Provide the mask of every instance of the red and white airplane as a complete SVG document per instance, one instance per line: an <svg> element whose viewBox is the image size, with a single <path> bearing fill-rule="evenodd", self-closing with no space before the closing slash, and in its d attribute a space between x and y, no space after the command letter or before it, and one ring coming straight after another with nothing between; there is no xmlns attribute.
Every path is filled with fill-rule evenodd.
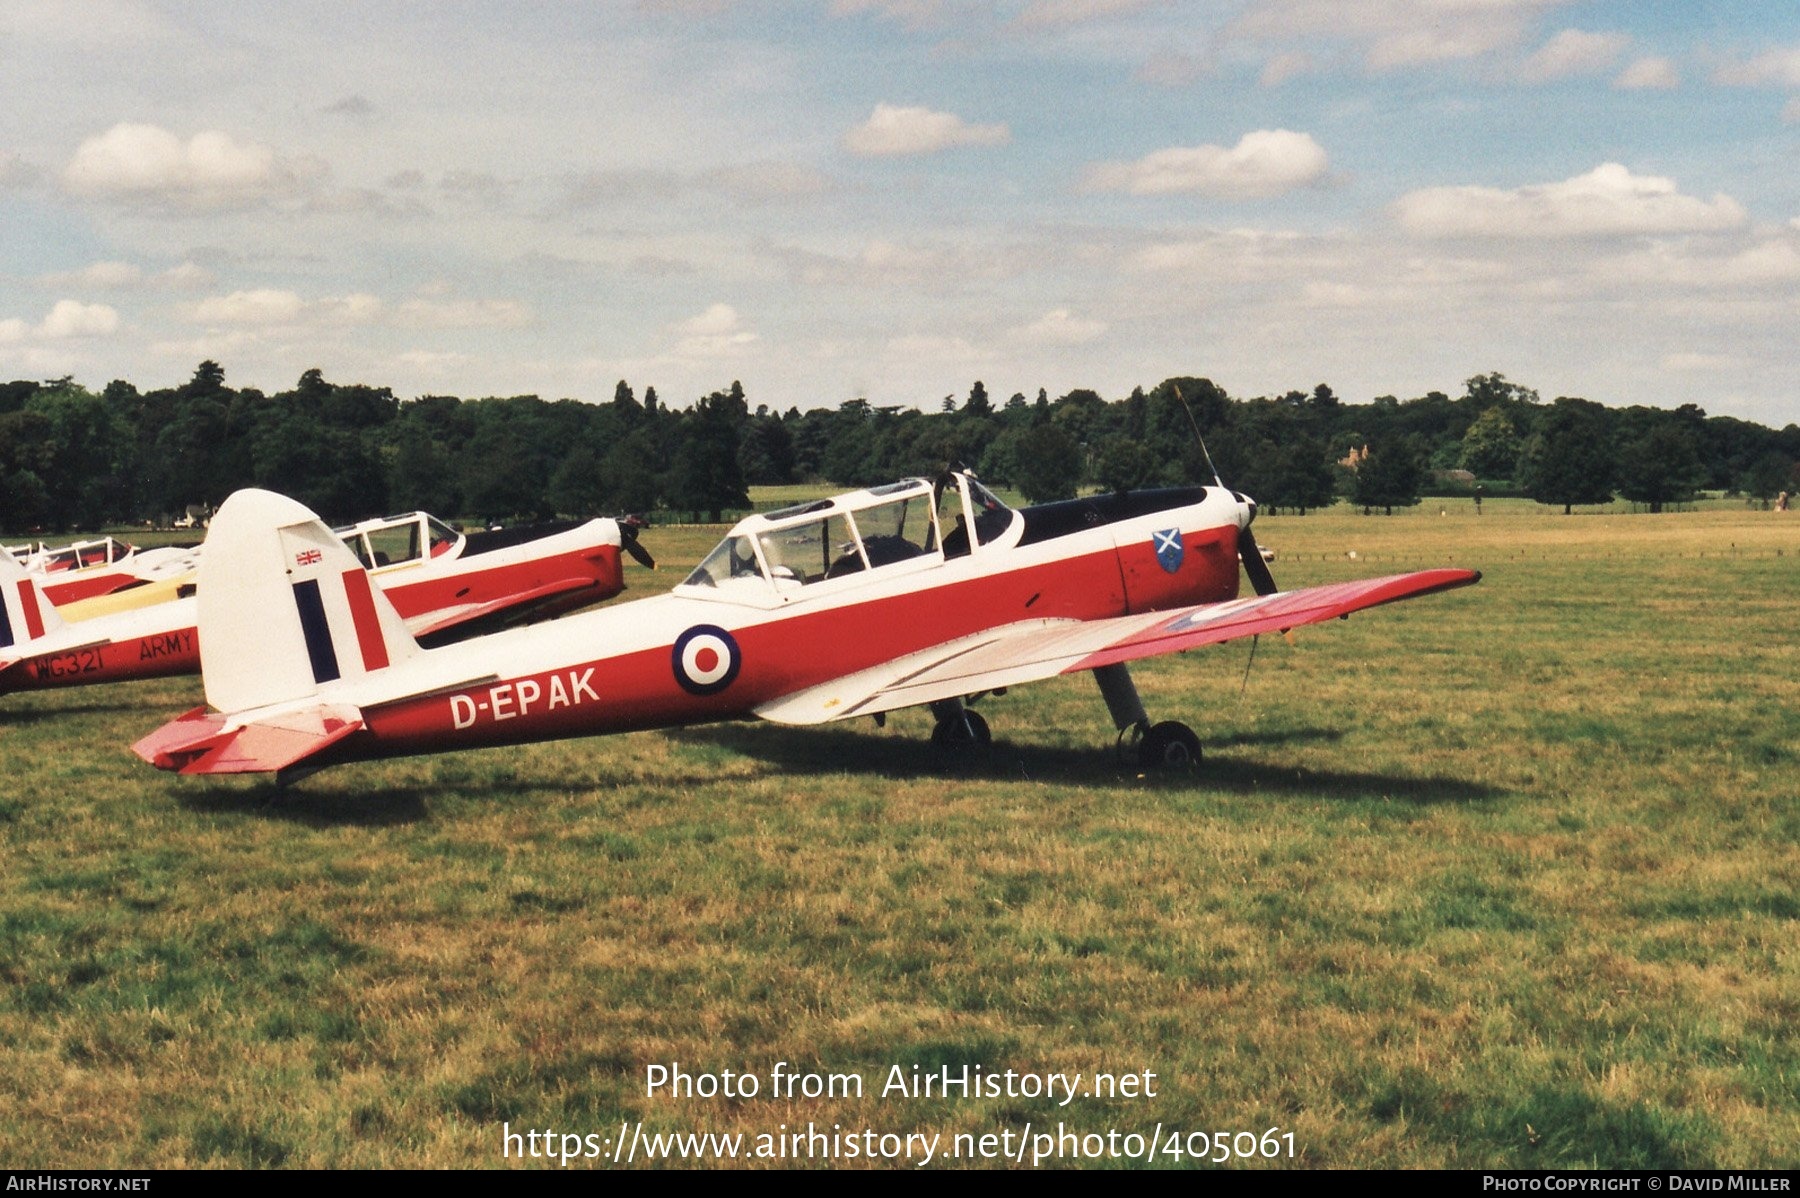
<svg viewBox="0 0 1800 1198"><path fill-rule="evenodd" d="M41 545L21 561L27 571L39 576L42 591L51 602L60 606L134 587L153 577L144 569L164 566L186 554L186 550L171 548L142 551L133 546L108 536L57 547ZM190 569L190 562L177 568Z"/></svg>
<svg viewBox="0 0 1800 1198"><path fill-rule="evenodd" d="M651 559L636 543L636 528L607 518L547 532L542 527L461 535L422 511L365 522L333 531L347 554L374 567L369 575L413 636L434 642L475 634L498 623L553 616L610 597L623 589L621 548L648 565ZM197 632L200 609L196 579L185 576L81 601L59 612L51 603L42 576L25 573L9 555L0 555L0 584L8 604L0 614L0 692L92 684L199 672L202 658ZM90 618L62 617L97 604L118 604L120 609ZM153 590L165 600L140 607L127 606L132 596Z"/></svg>
<svg viewBox="0 0 1800 1198"><path fill-rule="evenodd" d="M1480 574L1451 568L1278 593L1249 530L1255 504L1221 486L1127 493L1012 510L966 473L947 472L745 518L673 592L430 650L421 648L338 539L300 503L263 491L239 491L215 515L203 560L199 621L207 702L136 743L134 751L157 767L189 774L276 772L288 779L340 762L759 716L783 724L814 724L925 704L937 715L936 744L986 743L987 723L965 705L969 698L1057 674L1092 671L1121 736L1136 734L1141 761L1168 766L1198 759L1198 739L1181 723L1151 724L1127 671L1130 660L1324 620L1368 607L1471 584ZM1238 599L1240 555L1259 595Z"/></svg>

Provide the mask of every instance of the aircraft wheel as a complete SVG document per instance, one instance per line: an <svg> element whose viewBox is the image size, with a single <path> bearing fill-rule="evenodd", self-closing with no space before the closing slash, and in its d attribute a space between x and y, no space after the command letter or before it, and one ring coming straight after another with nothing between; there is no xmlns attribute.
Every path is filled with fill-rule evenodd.
<svg viewBox="0 0 1800 1198"><path fill-rule="evenodd" d="M1140 765L1148 769L1183 769L1192 768L1200 763L1203 757L1201 745L1195 733L1186 725L1175 721L1166 721L1152 726L1143 736L1139 743L1138 752Z"/></svg>
<svg viewBox="0 0 1800 1198"><path fill-rule="evenodd" d="M957 754L985 751L991 744L991 734L986 720L977 712L966 710L959 714L940 720L933 729L932 745L941 751Z"/></svg>

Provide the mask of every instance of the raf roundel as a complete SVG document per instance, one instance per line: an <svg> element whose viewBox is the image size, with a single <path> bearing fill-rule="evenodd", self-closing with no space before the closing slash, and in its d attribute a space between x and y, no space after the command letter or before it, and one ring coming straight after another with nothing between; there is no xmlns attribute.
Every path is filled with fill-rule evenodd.
<svg viewBox="0 0 1800 1198"><path fill-rule="evenodd" d="M711 695L724 690L737 677L741 664L741 652L734 638L725 629L711 625L698 625L682 633L675 641L672 653L672 665L674 676L683 689L695 695Z"/></svg>

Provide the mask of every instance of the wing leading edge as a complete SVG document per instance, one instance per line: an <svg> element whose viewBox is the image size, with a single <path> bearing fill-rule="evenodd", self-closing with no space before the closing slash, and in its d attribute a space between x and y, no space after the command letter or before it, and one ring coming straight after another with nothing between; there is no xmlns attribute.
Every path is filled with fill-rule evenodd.
<svg viewBox="0 0 1800 1198"><path fill-rule="evenodd" d="M1089 621L1028 621L1008 625L927 649L900 659L777 699L757 709L756 715L777 723L805 725L888 711L1269 632L1316 623L1372 607L1470 585L1482 577L1476 570L1435 569L1144 614Z"/></svg>

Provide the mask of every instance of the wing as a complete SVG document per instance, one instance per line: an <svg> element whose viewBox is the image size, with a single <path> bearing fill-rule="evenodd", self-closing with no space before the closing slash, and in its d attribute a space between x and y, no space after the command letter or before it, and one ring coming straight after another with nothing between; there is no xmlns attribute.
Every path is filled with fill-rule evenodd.
<svg viewBox="0 0 1800 1198"><path fill-rule="evenodd" d="M1441 569L1316 587L1160 612L1087 621L1028 621L1007 625L944 644L774 700L756 710L757 716L784 724L814 724L958 697L1064 674L1315 623L1371 607L1473 584L1481 577L1476 571Z"/></svg>

